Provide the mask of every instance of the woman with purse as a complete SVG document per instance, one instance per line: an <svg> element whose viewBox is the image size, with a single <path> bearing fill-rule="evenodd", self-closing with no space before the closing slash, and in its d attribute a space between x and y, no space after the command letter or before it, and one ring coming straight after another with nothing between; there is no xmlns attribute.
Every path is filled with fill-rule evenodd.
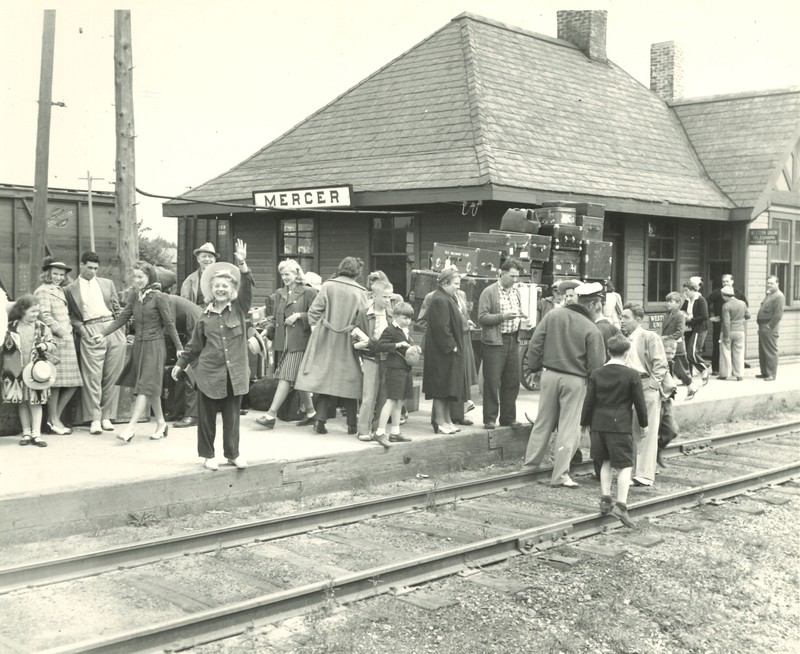
<svg viewBox="0 0 800 654"><path fill-rule="evenodd" d="M289 258L278 265L278 271L284 283L284 287L277 290L273 296L274 313L268 323L267 336L273 343L273 350L276 363L275 376L278 380L276 391L266 415L256 419L256 423L270 429L274 428L278 412L295 384L302 359L310 338L311 330L308 318L308 310L317 294L315 289L304 284L303 271L298 262ZM296 423L298 427L312 424L316 418L311 393L304 391L298 391L306 412L306 417Z"/></svg>
<svg viewBox="0 0 800 654"><path fill-rule="evenodd" d="M57 365L57 377L50 390L50 397L48 403L48 426L53 433L60 435L69 434L73 431L62 423L61 416L66 406L78 388L83 386L66 298L63 287L71 281L67 274L72 270L64 263L51 257L46 257L42 267L41 284L34 293L38 301L40 309L39 319L51 329L57 349L57 360L51 357L51 362Z"/></svg>
<svg viewBox="0 0 800 654"><path fill-rule="evenodd" d="M165 333L171 338L179 355L183 348L177 332L170 304L161 288L156 270L150 263L136 262L133 271L133 283L125 307L116 319L107 326L97 338L104 338L125 325L133 318L136 332L130 356L117 383L118 385L132 387L136 398L127 428L116 437L129 444L135 435L136 425L148 401L156 418L157 424L155 432L150 436L150 440L158 440L169 435L161 404L161 396L166 356Z"/></svg>

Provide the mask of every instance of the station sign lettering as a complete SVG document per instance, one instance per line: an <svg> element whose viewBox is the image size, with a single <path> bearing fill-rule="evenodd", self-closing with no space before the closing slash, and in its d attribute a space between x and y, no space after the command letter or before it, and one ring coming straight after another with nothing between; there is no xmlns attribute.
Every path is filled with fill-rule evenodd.
<svg viewBox="0 0 800 654"><path fill-rule="evenodd" d="M339 186L335 187L323 187L261 191L253 193L254 205L275 209L311 209L347 207L351 206L351 186Z"/></svg>

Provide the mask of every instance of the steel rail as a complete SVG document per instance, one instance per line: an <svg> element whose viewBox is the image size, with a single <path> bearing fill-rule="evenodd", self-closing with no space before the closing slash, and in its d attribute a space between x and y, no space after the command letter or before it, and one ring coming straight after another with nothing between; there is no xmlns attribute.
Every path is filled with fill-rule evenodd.
<svg viewBox="0 0 800 654"><path fill-rule="evenodd" d="M177 536L153 539L75 556L55 558L24 565L0 568L0 594L24 588L46 585L131 567L146 565L172 557L209 552L256 542L274 540L323 528L328 528L427 507L431 507L513 489L549 478L552 468L516 471L485 479L470 481L334 507L330 507ZM676 457L687 453L703 451L721 444L727 445L772 437L800 431L800 420L779 425L670 444L665 451L665 457ZM590 460L572 468L577 475L591 474L594 464Z"/></svg>
<svg viewBox="0 0 800 654"><path fill-rule="evenodd" d="M544 550L574 540L597 534L619 525L615 518L597 513L471 543L460 547L307 585L294 589L268 594L240 603L196 613L188 617L116 634L111 637L92 639L47 650L43 654L100 654L138 652L168 646L170 651L178 651L220 638L238 635L255 622L275 622L334 600L346 603L387 593L396 588L429 581L470 568L485 565L536 550ZM634 517L656 516L710 500L723 499L766 484L782 483L800 475L800 460L787 465L693 488L631 505L628 512Z"/></svg>

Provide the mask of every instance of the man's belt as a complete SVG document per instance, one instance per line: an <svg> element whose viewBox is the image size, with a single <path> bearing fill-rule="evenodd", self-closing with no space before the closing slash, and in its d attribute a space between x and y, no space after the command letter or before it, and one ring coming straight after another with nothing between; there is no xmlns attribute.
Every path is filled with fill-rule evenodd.
<svg viewBox="0 0 800 654"><path fill-rule="evenodd" d="M102 317L95 318L86 320L82 323L85 325L93 324L94 323L109 322L113 320L113 316L104 316Z"/></svg>

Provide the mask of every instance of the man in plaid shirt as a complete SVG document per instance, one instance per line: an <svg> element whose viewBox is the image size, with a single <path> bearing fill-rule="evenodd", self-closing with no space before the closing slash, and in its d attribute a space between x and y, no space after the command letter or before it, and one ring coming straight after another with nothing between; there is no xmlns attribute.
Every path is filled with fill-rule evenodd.
<svg viewBox="0 0 800 654"><path fill-rule="evenodd" d="M516 419L516 400L519 392L520 376L518 333L521 317L521 299L515 285L519 277L521 266L519 262L509 258L501 265L499 281L487 287L481 294L479 301L478 318L482 328L481 339L483 347L483 414L484 428L493 430L499 414L499 425L517 428L523 426Z"/></svg>

